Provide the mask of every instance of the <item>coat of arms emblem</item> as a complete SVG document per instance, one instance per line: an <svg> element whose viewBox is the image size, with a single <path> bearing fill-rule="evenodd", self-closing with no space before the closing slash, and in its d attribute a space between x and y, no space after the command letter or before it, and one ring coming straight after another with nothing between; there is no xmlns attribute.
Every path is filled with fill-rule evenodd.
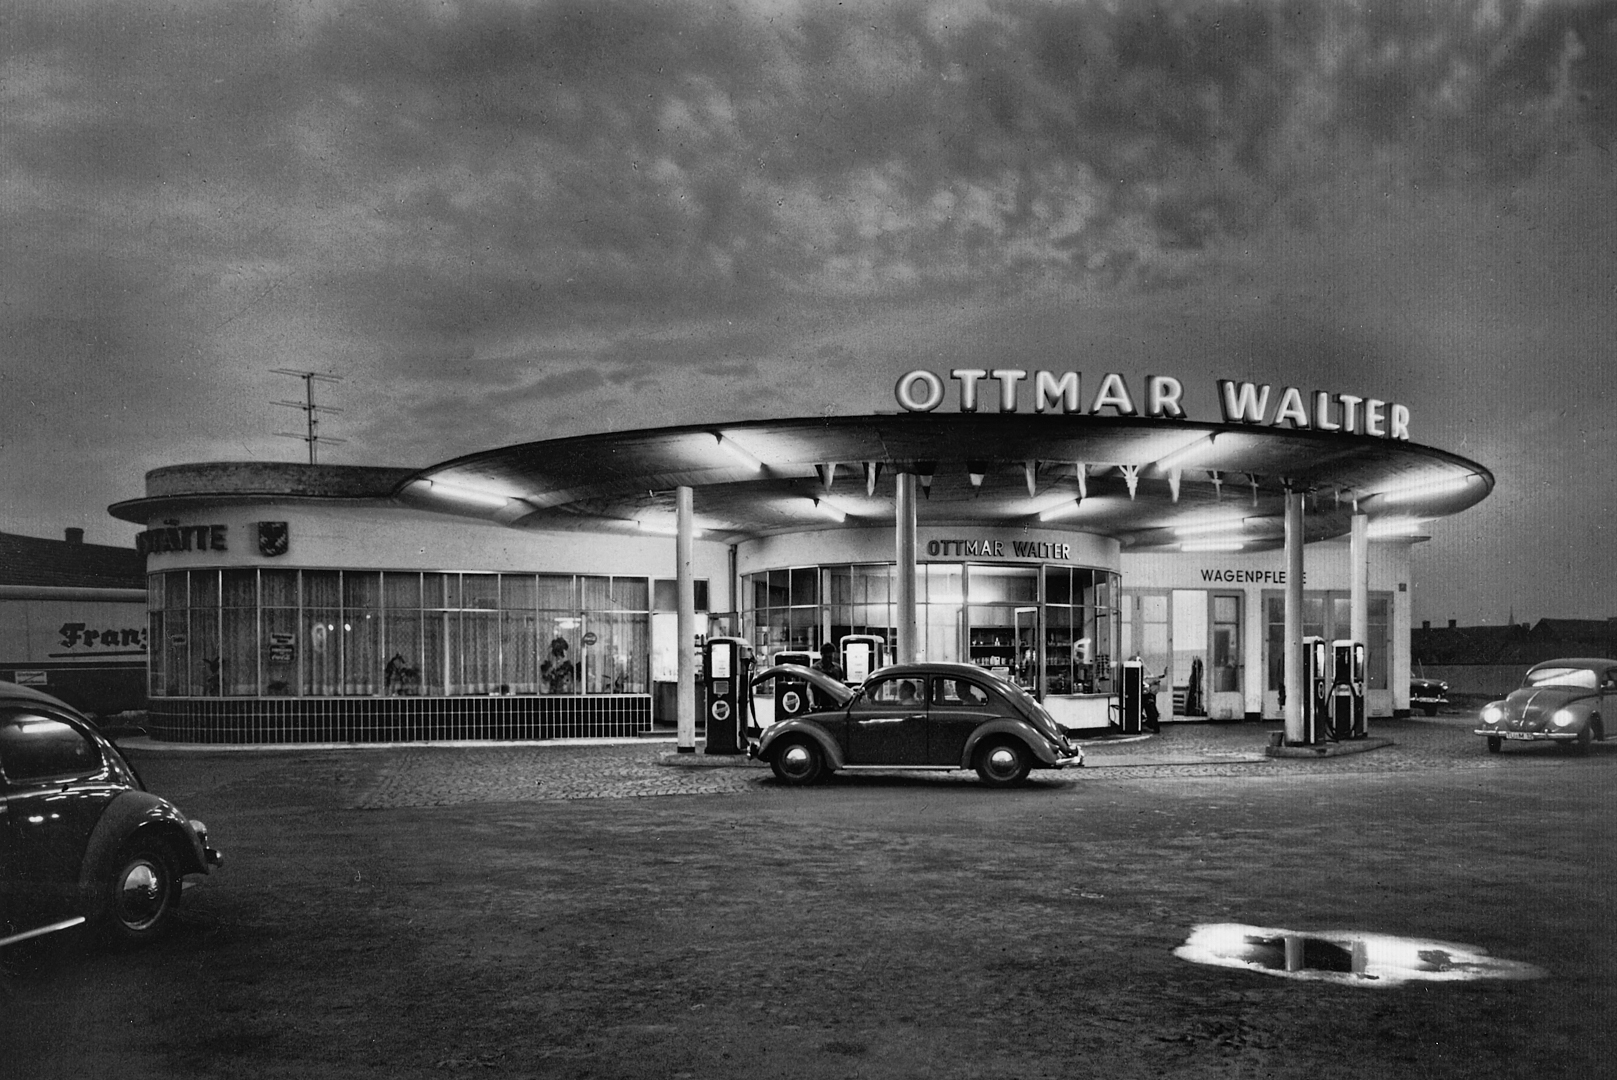
<svg viewBox="0 0 1617 1080"><path fill-rule="evenodd" d="M258 525L258 548L261 554L267 557L279 556L286 553L289 547L289 530L287 522L260 521Z"/></svg>

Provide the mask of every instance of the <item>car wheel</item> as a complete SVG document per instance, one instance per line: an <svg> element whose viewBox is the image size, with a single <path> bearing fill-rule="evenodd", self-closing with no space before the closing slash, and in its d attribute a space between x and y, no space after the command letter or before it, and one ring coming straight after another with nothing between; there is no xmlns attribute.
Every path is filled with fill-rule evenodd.
<svg viewBox="0 0 1617 1080"><path fill-rule="evenodd" d="M166 847L159 840L144 838L131 843L114 863L115 871L106 884L105 930L115 944L130 946L145 944L160 935L170 922L178 902L180 888L172 857Z"/></svg>
<svg viewBox="0 0 1617 1080"><path fill-rule="evenodd" d="M1491 753L1501 753L1503 742L1503 737L1493 736L1489 736L1486 740L1487 750Z"/></svg>
<svg viewBox="0 0 1617 1080"><path fill-rule="evenodd" d="M777 747L770 760L772 770L777 779L784 784L795 786L809 785L818 779L824 770L824 755L818 746L809 740L799 738L787 741Z"/></svg>
<svg viewBox="0 0 1617 1080"><path fill-rule="evenodd" d="M993 786L1011 786L1019 783L1027 777L1031 767L1028 753L1021 744L1011 740L999 740L988 744L979 751L976 761L976 772L984 783Z"/></svg>
<svg viewBox="0 0 1617 1080"><path fill-rule="evenodd" d="M1590 751L1593 734L1591 725L1586 723L1584 727L1580 730L1575 741L1572 745L1574 753L1580 755L1587 755Z"/></svg>

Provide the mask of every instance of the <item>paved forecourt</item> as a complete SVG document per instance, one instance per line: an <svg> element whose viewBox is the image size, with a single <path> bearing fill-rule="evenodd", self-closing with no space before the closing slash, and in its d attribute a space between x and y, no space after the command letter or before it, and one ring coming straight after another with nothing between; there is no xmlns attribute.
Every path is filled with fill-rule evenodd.
<svg viewBox="0 0 1617 1080"><path fill-rule="evenodd" d="M485 747L458 745L401 746L351 751L380 757L353 791L350 806L362 809L511 802L752 793L778 789L768 767L743 757L677 753L672 741L651 739L632 742L584 745L534 744ZM1033 772L1030 783L1060 787L1080 795L1086 786L1121 779L1228 776L1251 778L1499 768L1505 759L1486 753L1481 740L1470 734L1469 716L1381 722L1373 734L1392 743L1363 753L1310 759L1275 759L1265 755L1270 724L1173 724L1154 736L1090 740L1085 743L1086 766L1079 770ZM1513 767L1555 766L1570 759L1560 754L1511 755ZM928 783L976 783L971 772L922 773ZM859 776L833 778L832 783L859 783Z"/></svg>

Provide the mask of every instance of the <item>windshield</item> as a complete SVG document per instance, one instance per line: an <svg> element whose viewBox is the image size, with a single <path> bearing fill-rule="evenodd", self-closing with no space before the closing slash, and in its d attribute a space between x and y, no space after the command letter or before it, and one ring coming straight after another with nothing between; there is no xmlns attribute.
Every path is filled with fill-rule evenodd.
<svg viewBox="0 0 1617 1080"><path fill-rule="evenodd" d="M1527 674L1525 685L1532 687L1559 686L1593 689L1598 686L1598 677L1593 669L1566 667L1537 668Z"/></svg>

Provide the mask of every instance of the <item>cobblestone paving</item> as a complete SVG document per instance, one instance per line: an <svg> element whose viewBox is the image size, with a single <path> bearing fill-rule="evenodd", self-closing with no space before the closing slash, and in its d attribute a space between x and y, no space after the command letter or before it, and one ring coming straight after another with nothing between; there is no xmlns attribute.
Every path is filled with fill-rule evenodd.
<svg viewBox="0 0 1617 1080"><path fill-rule="evenodd" d="M513 802L751 793L776 789L768 768L741 758L676 753L672 742L648 740L641 743L499 747L428 746L391 749L370 778L356 790L350 806L363 809ZM1279 730L1279 724L1168 724L1161 735L1135 739L1098 739L1085 742L1086 769L1057 773L1034 773L1035 782L1056 782L1074 788L1115 781L1208 777L1282 778L1303 775L1398 773L1438 770L1499 768L1508 756L1515 767L1570 765L1577 759L1553 751L1504 756L1486 754L1467 717L1442 717L1431 720L1392 721L1372 726L1372 735L1393 740L1393 745L1359 753L1310 759L1270 759L1263 754L1270 730ZM976 782L972 772L928 773L929 782Z"/></svg>

